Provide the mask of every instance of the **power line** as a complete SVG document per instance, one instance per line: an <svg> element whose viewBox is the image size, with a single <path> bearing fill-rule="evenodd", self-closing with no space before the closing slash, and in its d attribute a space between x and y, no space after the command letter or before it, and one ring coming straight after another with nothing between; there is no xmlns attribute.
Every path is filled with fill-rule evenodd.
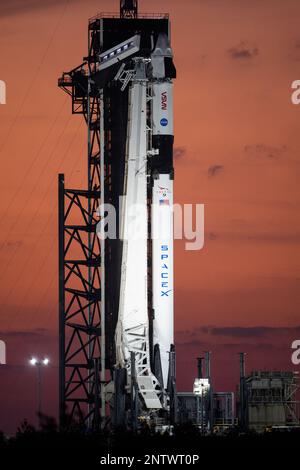
<svg viewBox="0 0 300 470"><path fill-rule="evenodd" d="M57 277L57 272L55 272L50 281L44 292L45 293L41 296L40 301L37 306L33 311L33 313L31 316L31 322L35 315L40 309L41 304L44 297L51 287L55 279L56 281ZM51 317L54 312L53 308L52 310L48 316L48 319L51 318ZM75 164L70 173L70 175L74 174L75 166L76 166ZM84 186L84 183L86 179L86 177L84 177L84 181L82 178L81 185L82 186ZM85 144L84 144L82 152L83 153L85 146Z"/></svg>
<svg viewBox="0 0 300 470"><path fill-rule="evenodd" d="M45 59L53 41L55 35L64 16L68 6L70 0L66 0L63 10L57 21L52 34L46 47L45 51L43 55L40 63L37 68L35 75L28 88L25 94L25 96L17 113L10 126L7 134L0 149L0 155L3 150L7 141L11 134L13 128L18 120L25 103L28 97L35 85L36 80L44 63Z"/></svg>
<svg viewBox="0 0 300 470"><path fill-rule="evenodd" d="M4 242L0 248L1 249L6 244L10 237L13 231L19 222L19 220L32 196L35 190L35 186L33 185L31 192L30 191L29 196L25 202L24 201L19 212L15 218L15 222L12 224ZM45 159L45 164L40 172L39 179L45 170L51 160L51 158L54 153L58 143L62 138L71 118L71 115L65 125L48 159ZM8 261L4 268L4 274L2 271L2 279L7 270L8 266L10 266L16 255L15 251L14 254ZM48 187L44 196L40 201L40 205L44 201L49 189L50 189L52 184L52 179ZM35 212L28 225L30 227L34 220L38 212L39 206L36 212ZM77 132L81 125L81 120L77 128ZM60 166L64 157L64 153L59 165ZM73 143L74 137L71 142L71 144Z"/></svg>
<svg viewBox="0 0 300 470"><path fill-rule="evenodd" d="M24 184L27 178L31 173L31 171L38 158L52 131L55 127L55 125L62 111L66 104L66 102L64 102L62 106L59 110L52 124L49 129L46 136L38 150L34 158L27 169L23 179L22 180L22 184L18 186L18 188L15 192L13 197L10 199L5 211L2 215L2 219L5 221L11 208L13 204L16 200L18 195L20 194ZM0 247L0 251L1 250L7 241L7 238ZM70 116L69 119L70 121Z"/></svg>
<svg viewBox="0 0 300 470"><path fill-rule="evenodd" d="M47 252L46 256L43 261L36 276L33 279L25 294L22 298L22 305L19 306L14 316L14 321L15 321L21 309L24 304L24 299L26 299L28 295L38 278L39 279L38 275L42 272L42 270L48 261L49 258L58 239L54 238L50 248ZM21 270L17 280L12 287L7 295L5 299L2 303L5 304L15 288L17 284L23 276L25 269L32 258L32 253L35 252L38 245L38 242L34 248L29 254ZM39 240L41 239L41 235L43 235L46 229L54 214L57 210L57 203L56 203L47 220L46 224L45 224L41 233L39 236ZM75 162L72 169L71 174L73 174L76 167L81 156L80 152L79 156ZM67 153L69 152L77 134L76 132L69 146ZM83 121L80 121L77 131L81 126ZM12 325L10 323L10 328Z"/></svg>

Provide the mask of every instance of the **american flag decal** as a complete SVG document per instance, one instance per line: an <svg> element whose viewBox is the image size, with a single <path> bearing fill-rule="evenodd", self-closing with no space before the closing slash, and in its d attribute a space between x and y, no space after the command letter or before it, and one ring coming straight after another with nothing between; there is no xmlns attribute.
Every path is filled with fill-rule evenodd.
<svg viewBox="0 0 300 470"><path fill-rule="evenodd" d="M160 205L169 205L169 199L160 199L159 202Z"/></svg>

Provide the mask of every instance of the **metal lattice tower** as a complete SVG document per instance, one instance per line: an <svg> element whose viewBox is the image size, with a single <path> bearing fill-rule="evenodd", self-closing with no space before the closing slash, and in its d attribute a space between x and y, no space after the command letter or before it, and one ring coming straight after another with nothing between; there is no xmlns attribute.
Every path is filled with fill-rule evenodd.
<svg viewBox="0 0 300 470"><path fill-rule="evenodd" d="M137 0L121 0L120 3L120 17L123 18L137 18L138 16L138 4Z"/></svg>
<svg viewBox="0 0 300 470"><path fill-rule="evenodd" d="M99 51L98 31L95 31L91 22L89 28L89 52L85 62L71 71L63 74L57 84L72 97L72 114L82 114L86 122L88 130L88 186L86 190L65 188L64 175L59 175L59 281L60 389L60 422L62 427L70 427L75 421L89 428L97 429L105 415L104 387L105 373L104 313L102 309L104 300L101 296L102 286L104 280L102 276L104 253L101 259L101 246L96 233L96 225L99 221L97 210L99 206L101 181L104 177L104 168L100 161L101 144L100 139L101 120L100 115L101 101L99 92L92 85L90 77L96 66L96 58Z"/></svg>
<svg viewBox="0 0 300 470"><path fill-rule="evenodd" d="M102 83L99 77L100 54L138 33L142 35L147 46L151 47L150 35L169 32L169 19L167 14L149 14L137 16L137 1L121 2L121 14L102 13L90 19L88 29L89 34L88 53L80 65L60 77L58 84L71 98L72 114L81 114L87 125L88 134L87 171L88 181L86 189L66 189L63 175L59 175L59 293L60 377L59 381L60 399L60 425L67 429L75 422L89 429L97 429L109 421L106 411L113 409L110 385L114 379L116 359L115 342L115 333L118 316L121 269L120 260L122 249L122 242L118 236L114 239L99 240L96 233L96 226L104 215L98 212L101 203L110 204L119 212L119 198L123 193L124 169L125 165L129 95L128 88L121 90L112 79ZM117 217L116 227L119 234L119 222ZM105 403L105 390L107 401L109 405Z"/></svg>

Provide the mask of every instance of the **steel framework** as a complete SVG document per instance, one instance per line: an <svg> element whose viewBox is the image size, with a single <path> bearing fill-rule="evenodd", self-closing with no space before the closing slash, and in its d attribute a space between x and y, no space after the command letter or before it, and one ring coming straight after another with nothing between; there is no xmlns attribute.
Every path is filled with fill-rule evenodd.
<svg viewBox="0 0 300 470"><path fill-rule="evenodd" d="M86 190L65 188L64 175L59 175L59 335L60 372L59 377L60 401L59 410L61 427L68 428L76 422L91 429L98 429L105 416L105 399L104 395L105 375L105 354L104 289L104 243L100 242L96 233L96 225L99 221L100 185L104 193L104 164L100 157L102 143L100 139L101 129L101 107L102 99L100 91L94 86L91 77L96 68L99 49L99 30L94 28L94 23L89 23L89 43L88 56L80 66L62 75L58 82L59 86L72 97L72 114L82 114L86 122L88 131L88 153L87 164L88 184Z"/></svg>
<svg viewBox="0 0 300 470"><path fill-rule="evenodd" d="M137 0L121 0L120 3L120 17L123 18L137 18L138 14L138 4Z"/></svg>
<svg viewBox="0 0 300 470"><path fill-rule="evenodd" d="M63 74L58 81L58 86L70 96L73 114L81 114L86 121L88 133L87 166L88 183L86 189L65 189L63 174L59 178L59 283L60 353L60 425L67 428L75 421L91 429L97 428L108 422L106 415L105 390L109 405L113 408L110 387L114 380L116 359L115 342L115 332L118 316L121 270L122 241L118 235L120 230L118 217L116 221L117 238L113 239L96 238L96 225L104 216L103 203L112 205L119 214L119 198L123 193L127 135L128 111L128 86L124 91L113 81L101 82L99 75L100 53L126 40L139 32L147 41L154 32L168 34L169 26L168 15L138 15L136 10L132 16L119 14L100 14L90 19L88 25L89 36L87 56L79 66ZM136 2L121 2L125 8L132 6L135 11ZM100 224L103 236L105 228Z"/></svg>
<svg viewBox="0 0 300 470"><path fill-rule="evenodd" d="M261 410L265 413L266 409L270 410L270 421L278 419L276 412L277 408L282 408L286 425L299 425L298 411L299 403L297 399L297 392L299 388L298 379L298 373L291 371L253 371L246 379L246 388L247 406L249 410L252 409ZM250 418L248 425L256 425L261 423L253 423Z"/></svg>

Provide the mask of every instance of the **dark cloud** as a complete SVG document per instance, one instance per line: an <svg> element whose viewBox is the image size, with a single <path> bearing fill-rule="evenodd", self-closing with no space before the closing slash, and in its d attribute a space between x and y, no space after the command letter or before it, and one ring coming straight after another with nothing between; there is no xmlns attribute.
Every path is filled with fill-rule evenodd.
<svg viewBox="0 0 300 470"><path fill-rule="evenodd" d="M237 326L203 326L192 331L183 331L178 333L185 338L189 338L193 341L195 337L199 337L202 335L208 335L220 337L245 338L258 338L265 337L269 335L276 335L291 334L300 335L300 326L291 327L287 326L280 327L262 326L245 327Z"/></svg>
<svg viewBox="0 0 300 470"><path fill-rule="evenodd" d="M208 175L209 177L213 177L217 175L224 169L223 165L213 165L208 168Z"/></svg>
<svg viewBox="0 0 300 470"><path fill-rule="evenodd" d="M259 233L255 234L250 234L244 237L240 237L241 239L265 242L272 243L294 243L298 244L300 241L300 234L298 233Z"/></svg>
<svg viewBox="0 0 300 470"><path fill-rule="evenodd" d="M259 51L257 47L255 46L251 46L246 42L242 41L236 46L229 49L228 52L232 59L240 59L244 60L245 59L251 59L258 55Z"/></svg>
<svg viewBox="0 0 300 470"><path fill-rule="evenodd" d="M179 339L176 343L178 348L199 348L199 345L201 345L201 350L205 351L213 349L215 351L219 349L223 351L225 350L244 351L245 349L245 343L241 342L223 343L225 342L204 342L200 339L190 340L181 340ZM247 342L247 352L251 349L260 350L266 350L266 351L282 349L286 350L286 345L282 346L268 342L257 343L255 340L251 342Z"/></svg>
<svg viewBox="0 0 300 470"><path fill-rule="evenodd" d="M185 156L186 152L186 149L182 147L175 147L174 150L173 155L175 159L181 158L181 157Z"/></svg>
<svg viewBox="0 0 300 470"><path fill-rule="evenodd" d="M219 237L225 240L246 242L253 241L253 242L272 243L279 244L277 243L298 244L300 241L300 234L296 232L288 233L284 233L280 232L276 233L272 232L267 233L263 233L255 232L251 233L249 231L242 233L237 231L233 232L223 232Z"/></svg>
<svg viewBox="0 0 300 470"><path fill-rule="evenodd" d="M278 146L272 146L264 144L259 143L259 144L250 145L246 145L244 148L245 153L249 156L251 157L255 157L272 159L272 160L281 158L286 152L287 151L287 147L286 145Z"/></svg>
<svg viewBox="0 0 300 470"><path fill-rule="evenodd" d="M209 333L216 336L244 337L261 337L271 333L278 332L278 328L269 327L263 326L258 326L254 327L214 327L209 330Z"/></svg>
<svg viewBox="0 0 300 470"><path fill-rule="evenodd" d="M0 338L4 339L8 338L12 339L13 338L24 338L26 337L35 338L49 335L51 333L47 330L42 328L36 328L38 329L30 330L24 330L0 331Z"/></svg>
<svg viewBox="0 0 300 470"><path fill-rule="evenodd" d="M246 224L246 220L245 219L237 218L233 218L235 219L231 219L231 223L236 225L239 226L244 226Z"/></svg>
<svg viewBox="0 0 300 470"><path fill-rule="evenodd" d="M295 61L299 61L300 59L300 39L296 40L291 48L289 55L290 58Z"/></svg>
<svg viewBox="0 0 300 470"><path fill-rule="evenodd" d="M199 60L202 62L206 61L208 56L206 56L208 55L203 53L199 56Z"/></svg>
<svg viewBox="0 0 300 470"><path fill-rule="evenodd" d="M218 236L216 233L210 232L209 234L208 232L207 238L210 240L215 240L219 237Z"/></svg>
<svg viewBox="0 0 300 470"><path fill-rule="evenodd" d="M247 350L254 348L257 350L274 350L281 349L282 347L275 344L270 343L266 342L262 343L252 342L248 343L247 344ZM222 343L221 347L223 348L227 348L238 349L239 351L243 351L245 344L243 343Z"/></svg>
<svg viewBox="0 0 300 470"><path fill-rule="evenodd" d="M294 45L295 47L295 48L300 50L300 40L298 40L300 39L296 40Z"/></svg>
<svg viewBox="0 0 300 470"><path fill-rule="evenodd" d="M66 7L68 3L73 3L79 0L8 0L10 1L0 0L0 15L2 18L6 16L11 16L19 14L28 13L32 12L34 10L42 10L51 8L57 6L62 5L66 5Z"/></svg>
<svg viewBox="0 0 300 470"><path fill-rule="evenodd" d="M22 240L17 240L15 241L9 241L4 244L0 247L0 251L13 250L19 249L24 244Z"/></svg>

